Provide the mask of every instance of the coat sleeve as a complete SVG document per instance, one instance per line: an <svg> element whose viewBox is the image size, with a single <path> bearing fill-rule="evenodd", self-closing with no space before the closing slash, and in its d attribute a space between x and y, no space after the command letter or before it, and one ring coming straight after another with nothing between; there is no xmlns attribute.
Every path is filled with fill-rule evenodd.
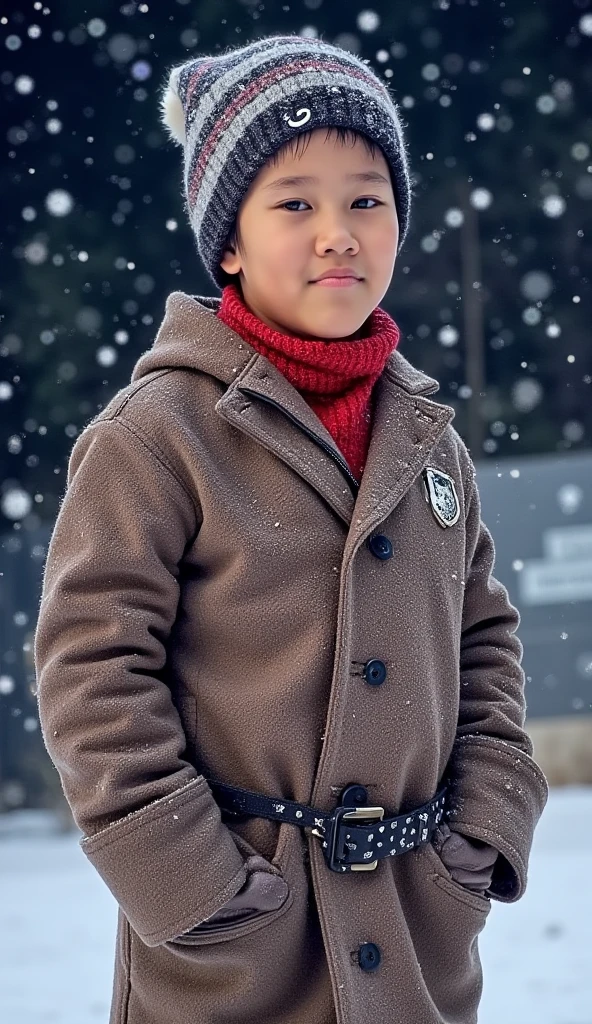
<svg viewBox="0 0 592 1024"><path fill-rule="evenodd" d="M213 914L241 888L246 878L245 861L224 823L207 782L183 756L187 740L164 673L167 641L176 615L180 592L178 564L199 528L199 516L190 494L157 447L148 446L141 432L122 418L95 420L81 433L71 453L66 487L49 545L34 643L39 715L43 738L76 822L83 833L81 848L104 880L136 932L149 947L171 939Z"/></svg>
<svg viewBox="0 0 592 1024"><path fill-rule="evenodd" d="M481 519L481 506L473 466L471 462L466 502L466 557L465 590L460 651L460 705L456 736L449 765L450 799L448 820L451 828L489 844L499 851L488 893L502 902L515 902L524 894L527 878L527 866L535 828L548 798L547 780L532 756L533 745L524 727L526 712L522 663L523 646L515 633L521 620L518 611L511 603L506 587L492 575L495 553L492 535Z"/></svg>

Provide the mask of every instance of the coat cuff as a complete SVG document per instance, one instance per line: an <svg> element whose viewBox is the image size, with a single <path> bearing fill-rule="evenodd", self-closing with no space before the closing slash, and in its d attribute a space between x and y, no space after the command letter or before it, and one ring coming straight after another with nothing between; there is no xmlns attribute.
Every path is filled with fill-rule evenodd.
<svg viewBox="0 0 592 1024"><path fill-rule="evenodd" d="M455 742L448 770L449 800L446 815L450 828L471 837L482 840L500 852L493 869L492 882L487 891L488 895L502 902L516 902L524 893L527 881L527 867L535 829L548 797L548 784L543 772L529 754L505 741L480 735L464 735Z"/></svg>
<svg viewBox="0 0 592 1024"><path fill-rule="evenodd" d="M221 821L220 810L204 777L200 776L174 792L126 816L93 835L80 839L80 846L111 891L132 927L147 946L155 946L173 939L213 914L241 889L247 877L245 862L229 830Z"/></svg>

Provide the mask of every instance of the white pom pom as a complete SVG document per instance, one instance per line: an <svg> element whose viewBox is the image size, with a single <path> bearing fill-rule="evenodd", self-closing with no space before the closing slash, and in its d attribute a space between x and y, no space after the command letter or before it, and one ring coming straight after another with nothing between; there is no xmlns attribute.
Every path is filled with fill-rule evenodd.
<svg viewBox="0 0 592 1024"><path fill-rule="evenodd" d="M185 114L177 90L178 79L181 67L171 70L168 82L162 92L160 100L160 118L163 125L168 131L170 139L181 145L185 144L186 139L185 122Z"/></svg>

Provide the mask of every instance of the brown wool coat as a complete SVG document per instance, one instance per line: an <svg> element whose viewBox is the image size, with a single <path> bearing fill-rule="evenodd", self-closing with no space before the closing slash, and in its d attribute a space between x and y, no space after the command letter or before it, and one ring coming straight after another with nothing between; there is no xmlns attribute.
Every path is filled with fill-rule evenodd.
<svg viewBox="0 0 592 1024"><path fill-rule="evenodd" d="M84 429L71 451L67 486L48 552L35 644L39 707L44 739L83 837L80 845L119 903L111 1024L474 1024L483 981L477 943L493 899L513 903L524 894L532 837L549 792L526 732L519 618L504 587L491 575L495 548L482 522L472 460L451 422L454 410L429 398L439 386L395 350L376 385L372 443L360 489L355 498L331 436L285 377L214 315L220 299L173 292L154 345L138 359L131 380ZM430 800L447 766L452 780L452 827L499 849L491 887L484 896L454 881L431 844L380 861L375 871L338 874L327 869L318 838L293 825L256 818L225 825L204 776L330 811L347 783L358 783L392 816ZM279 908L183 936L213 914L246 882L245 859L258 852L286 879L290 895ZM421 473L427 465L452 475L462 508L458 524L443 529L426 501ZM373 657L384 661L388 675L382 686L365 683L362 666ZM357 951L366 941L378 945L382 958L376 971L362 970ZM391 538L395 557L381 561L369 550L368 538L379 533Z"/></svg>

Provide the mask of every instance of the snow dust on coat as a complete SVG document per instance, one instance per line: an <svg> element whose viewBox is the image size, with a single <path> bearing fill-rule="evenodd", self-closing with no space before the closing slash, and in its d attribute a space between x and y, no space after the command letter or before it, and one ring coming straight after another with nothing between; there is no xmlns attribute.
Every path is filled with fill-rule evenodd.
<svg viewBox="0 0 592 1024"><path fill-rule="evenodd" d="M452 422L454 410L429 398L439 386L394 350L376 385L372 440L359 490L332 438L302 397L275 367L214 315L221 299L173 292L153 346L138 359L131 380L83 430L70 455L67 486L49 547L35 641L39 709L44 739L83 837L81 847L120 904L110 1024L475 1024L483 980L477 942L494 899L514 903L524 892L533 833L549 792L524 728L525 702L518 613L492 572L495 548L481 517L473 464ZM379 862L374 872L330 872L316 836L293 825L254 817L230 824L221 815L207 778L332 810L346 784L359 783L389 817L432 799L447 769L452 785L450 825L499 849L491 888L482 896L454 881L431 844ZM245 883L245 858L256 851L288 882L288 899L277 909L183 936L214 913ZM426 469L450 475L461 507L457 523L443 527L426 498ZM383 661L387 673L381 686L367 682L364 667L372 659ZM392 558L377 557L367 542L379 533L392 543ZM380 962L359 954L366 942L378 946Z"/></svg>

